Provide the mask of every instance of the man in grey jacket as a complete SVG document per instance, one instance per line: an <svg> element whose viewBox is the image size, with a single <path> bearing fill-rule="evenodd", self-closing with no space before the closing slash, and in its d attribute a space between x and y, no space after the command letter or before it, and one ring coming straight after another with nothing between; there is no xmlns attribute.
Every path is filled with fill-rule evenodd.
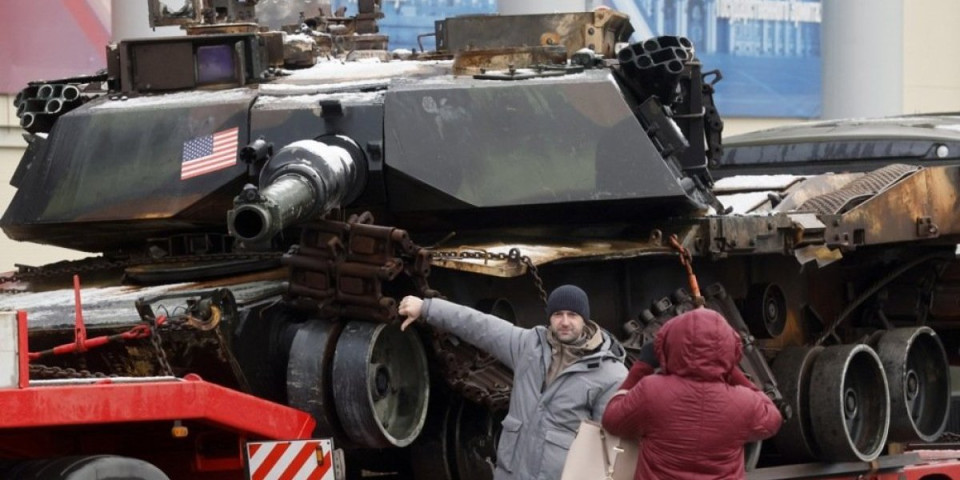
<svg viewBox="0 0 960 480"><path fill-rule="evenodd" d="M407 296L400 303L399 314L408 317L400 328L405 329L420 316L430 325L443 329L488 352L514 371L513 386L508 414L502 423L502 431L498 447L495 480L559 480L568 451L582 419L600 421L607 403L627 374L623 361L625 352L617 340L591 320L588 298L584 290L572 285L564 285L552 291L547 302L550 326L525 329L497 317L440 299L429 299Z"/></svg>

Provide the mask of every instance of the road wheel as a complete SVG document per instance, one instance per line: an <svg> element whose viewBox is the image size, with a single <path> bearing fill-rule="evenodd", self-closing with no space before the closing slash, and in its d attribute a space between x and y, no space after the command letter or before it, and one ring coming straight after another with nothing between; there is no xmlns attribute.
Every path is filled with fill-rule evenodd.
<svg viewBox="0 0 960 480"><path fill-rule="evenodd" d="M151 464L141 460L132 458L107 455L98 456L82 456L62 457L53 459L33 460L24 461L5 467L0 467L0 478L15 478L19 480L88 480L92 479L105 480L171 480L160 470Z"/></svg>
<svg viewBox="0 0 960 480"><path fill-rule="evenodd" d="M359 446L371 448L406 447L416 439L425 423L429 396L429 377L426 354L420 339L414 331L401 332L397 326L359 321L351 321L345 325L338 339L332 365L333 395L336 413L349 439Z"/></svg>
<svg viewBox="0 0 960 480"><path fill-rule="evenodd" d="M951 391L948 359L944 348L935 332L928 327L900 328L887 331L880 337L876 348L888 379L891 405L891 415L889 441L906 442L918 440L929 442L936 440L943 433L948 419Z"/></svg>
<svg viewBox="0 0 960 480"><path fill-rule="evenodd" d="M866 345L840 345L823 348L812 367L809 388L809 409L812 431L822 461L871 461L877 458L882 452L886 442L890 420L890 401L886 377L880 359L873 349Z"/></svg>

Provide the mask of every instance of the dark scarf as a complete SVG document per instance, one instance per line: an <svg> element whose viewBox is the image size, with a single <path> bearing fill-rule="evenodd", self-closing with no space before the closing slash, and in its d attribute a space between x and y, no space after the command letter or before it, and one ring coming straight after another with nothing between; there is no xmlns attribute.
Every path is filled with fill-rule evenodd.
<svg viewBox="0 0 960 480"><path fill-rule="evenodd" d="M551 362L544 383L544 389L552 383L561 372L584 356L597 350L603 344L603 337L599 327L594 321L585 321L583 332L577 340L571 343L563 343L557 338L552 330L548 329L547 339L551 350Z"/></svg>

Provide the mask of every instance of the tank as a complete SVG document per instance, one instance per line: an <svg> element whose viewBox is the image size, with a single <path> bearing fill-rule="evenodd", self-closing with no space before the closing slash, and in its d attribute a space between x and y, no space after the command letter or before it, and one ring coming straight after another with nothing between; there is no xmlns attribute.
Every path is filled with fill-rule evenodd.
<svg viewBox="0 0 960 480"><path fill-rule="evenodd" d="M950 403L950 365L957 362L960 327L957 200L960 172L955 163L865 154L890 142L885 133L866 137L838 163L794 170L790 128L762 139L768 160L738 171L745 149L723 152L722 121L712 98L721 75L698 62L694 44L682 37L663 36L632 43L629 18L613 10L536 15L454 17L435 23L436 50L390 51L376 26L380 1L359 1L357 13L313 11L279 33L255 25L257 1L192 0L176 11L152 0L153 24L181 24L188 36L125 40L107 47L107 70L96 75L29 84L14 102L29 145L11 182L18 190L0 222L9 238L90 251L90 259L20 267L3 277L1 308L28 310L34 377L200 375L205 379L308 411L317 419L316 436L335 438L355 476L362 470L394 473L404 478L491 479L498 433L511 391L511 371L448 333L422 326L400 333L396 302L406 294L447 298L528 327L546 323L545 292L566 282L582 286L590 296L595 321L619 339L631 356L673 315L704 306L722 312L744 341L743 371L776 402L787 420L777 438L748 448L748 467L810 461L870 461L890 444L938 440L946 429ZM92 335L116 336L104 346L59 356L54 347L73 343L79 311ZM70 289L75 274L84 287Z"/></svg>

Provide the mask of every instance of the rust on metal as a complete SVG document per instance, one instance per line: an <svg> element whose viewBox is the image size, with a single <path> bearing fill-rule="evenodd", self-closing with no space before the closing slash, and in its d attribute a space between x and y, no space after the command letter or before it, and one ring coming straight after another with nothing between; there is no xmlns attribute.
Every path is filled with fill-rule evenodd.
<svg viewBox="0 0 960 480"><path fill-rule="evenodd" d="M437 354L445 380L456 391L472 401L495 410L504 410L508 407L513 377L511 370L487 353L461 341L449 333L433 330L432 345Z"/></svg>
<svg viewBox="0 0 960 480"><path fill-rule="evenodd" d="M607 58L614 58L617 38L630 34L633 30L626 15L610 10L597 10L593 12L560 13L534 16L469 16L449 18L440 23L444 26L438 30L438 49L455 53L459 55L471 51L502 52L511 47L558 47L568 56L586 47ZM518 61L513 64L518 67L532 65ZM489 68L507 68L503 66ZM481 66L474 63L475 68ZM523 60L518 57L513 60Z"/></svg>
<svg viewBox="0 0 960 480"><path fill-rule="evenodd" d="M561 260L578 259L610 260L621 258L631 258L649 255L671 255L670 247L661 245L655 240L645 242L620 240L614 241L605 240L596 242L576 241L564 244L559 242L548 245L540 243L504 243L500 242L480 243L445 248L435 254L431 264L438 267L469 272L498 277L516 277L527 273L523 263L511 262L507 257L511 249L518 249L522 255L529 257L533 264L537 266Z"/></svg>
<svg viewBox="0 0 960 480"><path fill-rule="evenodd" d="M785 196L784 200L777 206L775 210L784 212L796 209L797 206L805 202L809 199L838 189L863 175L862 173L850 173L848 174L842 174L820 175L806 179L802 182L792 185L783 192Z"/></svg>
<svg viewBox="0 0 960 480"><path fill-rule="evenodd" d="M557 65L565 63L567 56L566 52L562 47L552 46L534 46L530 47L512 47L483 50L473 50L461 52L456 55L453 65L453 71L455 75L467 75L478 74L488 70L506 70L520 68L528 68L538 65Z"/></svg>
<svg viewBox="0 0 960 480"><path fill-rule="evenodd" d="M699 307L703 306L704 300L701 294L698 281L692 267L692 257L688 250L680 244L677 235L674 234L669 237L670 246L679 254L679 261L684 268L687 275L688 284L690 288L691 295L696 306Z"/></svg>
<svg viewBox="0 0 960 480"><path fill-rule="evenodd" d="M907 241L949 235L956 237L960 231L960 219L956 214L957 203L960 198L960 167L953 166L925 167L885 190L885 194L875 196L863 202L843 215L839 226L828 230L827 242L845 247Z"/></svg>
<svg viewBox="0 0 960 480"><path fill-rule="evenodd" d="M283 263L290 268L287 294L296 306L319 313L321 317L335 317L342 316L379 322L389 322L397 317L396 298L384 295L382 283L394 280L401 273L407 273L422 296L435 296L426 283L429 270L424 250L411 241L406 231L390 227L374 225L372 215L365 214L342 222L329 220L320 222L304 229L298 246L283 257Z"/></svg>
<svg viewBox="0 0 960 480"><path fill-rule="evenodd" d="M188 35L232 34L255 33L259 32L259 26L254 23L232 23L228 24L204 25L194 25L183 27Z"/></svg>

